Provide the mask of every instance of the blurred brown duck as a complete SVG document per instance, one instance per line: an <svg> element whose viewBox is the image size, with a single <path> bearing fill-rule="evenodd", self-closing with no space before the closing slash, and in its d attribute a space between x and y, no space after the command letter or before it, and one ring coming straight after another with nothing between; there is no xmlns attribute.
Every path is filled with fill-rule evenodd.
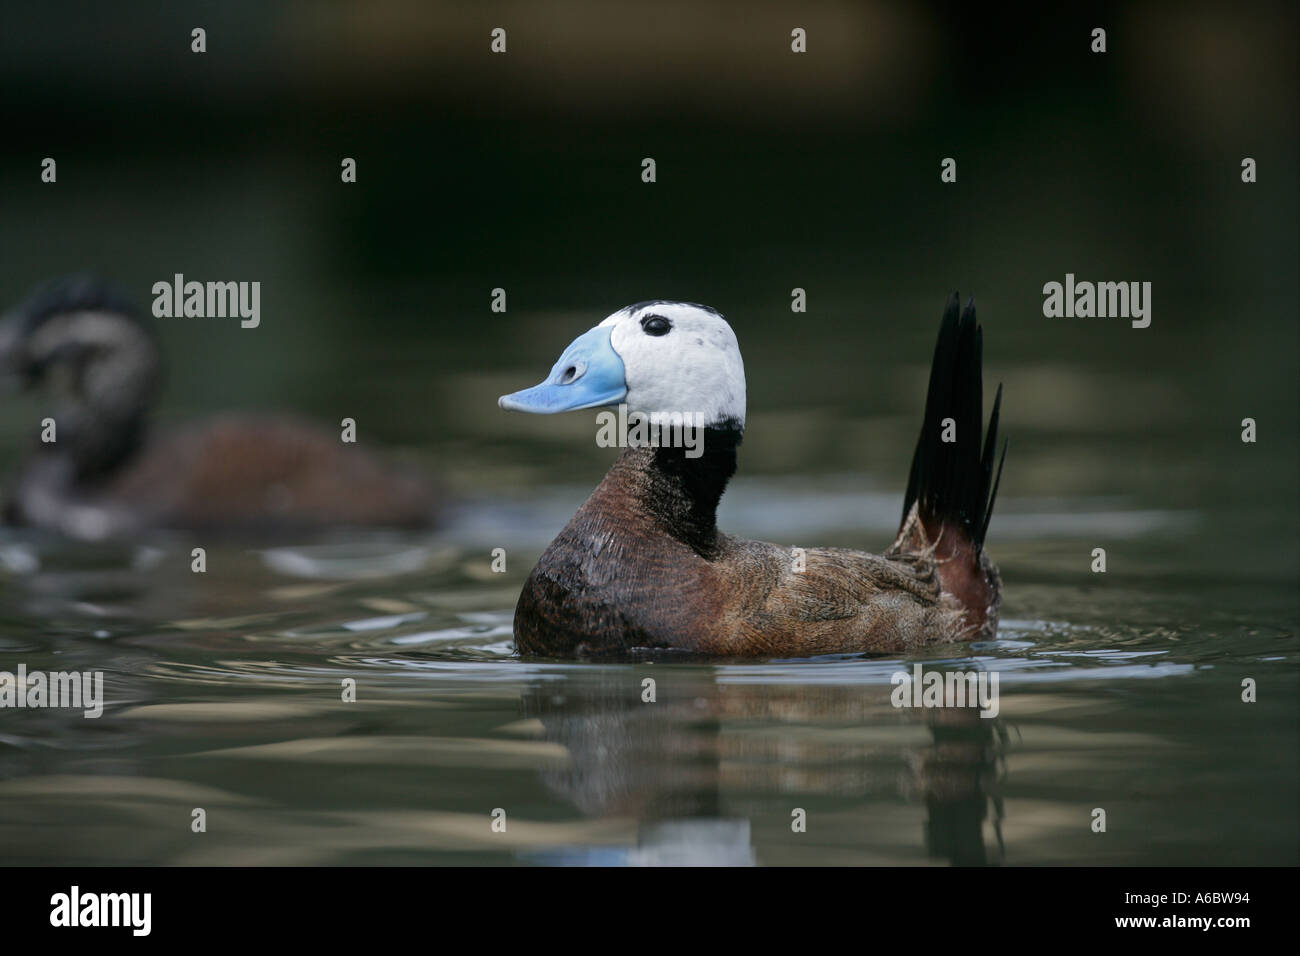
<svg viewBox="0 0 1300 956"><path fill-rule="evenodd" d="M334 432L282 418L227 416L165 434L155 434L149 419L163 380L161 353L155 335L131 303L108 285L89 276L57 279L38 289L0 323L0 376L23 389L39 389L52 399L56 442L37 441L6 491L3 514L8 523L45 527L83 540L119 537L155 527L250 535L308 533L338 526L423 526L434 520L437 496L423 479L393 470Z"/></svg>
<svg viewBox="0 0 1300 956"><path fill-rule="evenodd" d="M972 302L961 312L955 294L944 312L933 361L922 430L914 455L899 534L883 556L833 548L791 548L735 538L716 529L716 507L735 468L745 421L745 381L739 346L730 325L712 308L681 302L649 301L617 311L571 344L542 384L500 398L502 408L542 414L625 403L628 415L663 424L693 420L704 425L702 449L687 442L630 443L589 498L543 554L522 588L513 623L517 649L524 654L551 656L607 656L675 652L724 657L781 657L869 651L898 652L924 645L993 636L1001 598L999 574L982 548L998 485L993 468L1001 388L982 441L982 337Z"/></svg>

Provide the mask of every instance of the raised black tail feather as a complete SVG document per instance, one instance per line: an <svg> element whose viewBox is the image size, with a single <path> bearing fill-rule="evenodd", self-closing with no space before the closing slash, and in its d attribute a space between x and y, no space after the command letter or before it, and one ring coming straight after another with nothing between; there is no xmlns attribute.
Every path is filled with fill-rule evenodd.
<svg viewBox="0 0 1300 956"><path fill-rule="evenodd" d="M960 312L958 296L954 292L945 309L933 358L922 429L912 461L903 512L903 521L918 500L923 521L929 525L957 522L964 528L977 553L982 548L992 512L1006 451L1005 441L995 476L993 464L1002 390L998 387L981 454L982 416L982 332L978 324L972 298ZM943 442L944 420L951 418L955 424L955 442Z"/></svg>

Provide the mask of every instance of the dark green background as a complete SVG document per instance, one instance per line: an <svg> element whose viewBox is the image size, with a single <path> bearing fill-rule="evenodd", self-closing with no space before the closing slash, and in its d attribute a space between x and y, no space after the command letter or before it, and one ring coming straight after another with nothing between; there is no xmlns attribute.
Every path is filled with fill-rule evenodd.
<svg viewBox="0 0 1300 956"><path fill-rule="evenodd" d="M282 408L362 422L363 438L412 446L456 470L512 458L511 444L541 438L526 460L554 445L553 423L510 422L494 406L495 395L539 379L569 338L627 302L659 296L708 302L730 317L746 352L752 417L749 469L875 469L902 476L937 317L947 292L975 293L985 327L988 373L1007 382L1006 431L1016 439L1004 490L1010 496L1111 489L1202 501L1223 491L1227 473L1245 474L1236 492L1271 495L1294 518L1297 353L1296 26L1292 5L1101 5L1079 18L1032 13L1012 22L956 4L821 4L808 11L778 3L435 4L389 2L183 5L58 3L7 10L0 40L0 106L6 119L0 162L0 297L10 302L50 275L89 268L123 283L147 306L152 282L173 276L262 281L263 327L247 332L220 320L161 320L173 375L164 413L174 419L221 407ZM1041 286L1070 272L1081 278L1153 282L1153 325L1142 332L1119 320L1044 319ZM10 449L36 409L4 410L4 445ZM1247 414L1260 420L1260 445L1242 450L1237 425ZM896 433L853 428L863 414L898 416ZM800 413L798 450L775 432L787 412ZM508 28L509 53L488 53L491 27ZM359 184L339 183L341 157L358 159ZM806 56L788 51L793 25L810 31ZM208 53L189 53L189 29L208 29ZM39 161L58 159L58 185L39 183ZM939 160L958 159L958 183L940 184ZM808 314L789 313L792 287L808 290ZM507 315L488 311L491 288L509 292ZM1240 182L1242 156L1259 161L1259 183ZM1108 29L1108 53L1090 53L1090 29ZM640 182L641 157L657 159L658 183Z"/></svg>

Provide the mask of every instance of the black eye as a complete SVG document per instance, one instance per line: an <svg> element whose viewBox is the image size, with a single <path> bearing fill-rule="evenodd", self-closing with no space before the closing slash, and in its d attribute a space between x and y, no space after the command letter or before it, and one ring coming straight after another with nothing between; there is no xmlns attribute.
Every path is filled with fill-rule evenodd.
<svg viewBox="0 0 1300 956"><path fill-rule="evenodd" d="M645 333L652 336L661 336L667 334L672 328L671 322L665 317L660 315L647 315L640 320Z"/></svg>

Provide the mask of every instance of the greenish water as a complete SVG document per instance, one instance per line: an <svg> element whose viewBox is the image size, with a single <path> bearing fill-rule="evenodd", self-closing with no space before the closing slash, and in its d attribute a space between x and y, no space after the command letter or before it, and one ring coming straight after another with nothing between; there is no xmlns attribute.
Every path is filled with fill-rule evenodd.
<svg viewBox="0 0 1300 956"><path fill-rule="evenodd" d="M98 720L70 711L5 710L0 731L0 840L6 863L355 864L384 863L960 863L1235 864L1296 863L1297 659L1292 540L1261 533L1262 549L1225 563L1268 510L1243 507L1233 516L1105 498L1003 499L992 542L1007 586L1003 622L996 642L936 649L907 660L853 658L712 665L541 663L513 657L509 621L518 586L546 540L587 491L560 483L533 495L465 500L444 532L255 550L212 549L205 575L190 573L188 541L88 548L9 531L0 546L0 669L104 671L106 710ZM742 478L726 498L725 526L778 540L882 545L895 518L896 492L865 491L870 475ZM999 717L892 708L890 676L914 663L999 673ZM1089 572L1091 547L1108 547L1108 573ZM507 548L507 572L489 571L490 546ZM1258 703L1241 702L1241 680L1257 681ZM1107 810L1107 833L1089 830L1095 807ZM190 832L193 809L206 810L207 832ZM644 678L655 678L657 701L641 702ZM794 810L807 811L807 832L791 832ZM356 681L356 702L341 700L344 679ZM506 832L491 829L495 809L506 811ZM1014 459L1018 471L1035 465L1028 449Z"/></svg>

